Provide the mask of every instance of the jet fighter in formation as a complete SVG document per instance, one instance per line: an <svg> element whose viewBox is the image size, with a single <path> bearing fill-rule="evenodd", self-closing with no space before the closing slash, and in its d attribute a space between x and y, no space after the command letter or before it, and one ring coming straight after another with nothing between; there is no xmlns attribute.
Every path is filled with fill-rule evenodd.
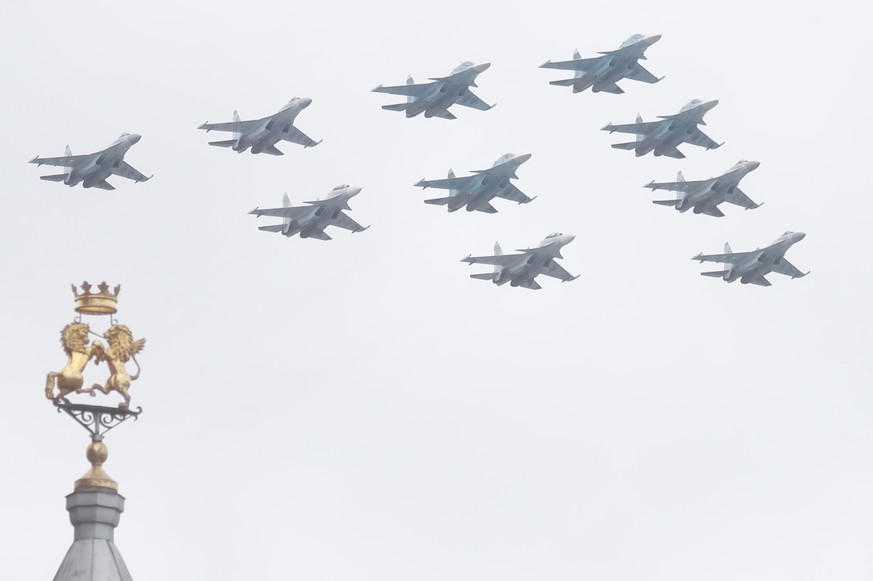
<svg viewBox="0 0 873 581"><path fill-rule="evenodd" d="M90 154L80 155L73 155L68 144L65 149L65 155L61 157L45 158L35 157L28 162L39 165L46 165L66 167L65 173L39 177L43 180L61 182L71 187L81 183L85 189L93 187L106 190L114 190L114 187L105 180L112 175L117 175L138 182L148 181L152 176L147 177L123 160L128 150L142 138L137 134L124 133L105 149Z"/></svg>
<svg viewBox="0 0 873 581"><path fill-rule="evenodd" d="M691 208L695 214L705 214L716 217L724 217L717 205L726 202L740 206L748 210L757 208L762 205L752 201L738 186L740 180L760 165L757 161L740 160L722 175L705 180L695 181L686 181L681 171L677 174L677 181L660 183L650 182L644 186L653 190L665 190L677 192L675 200L653 200L654 204L674 207L680 212L685 212Z"/></svg>
<svg viewBox="0 0 873 581"><path fill-rule="evenodd" d="M793 278L805 277L809 272L803 273L783 257L789 248L804 238L806 233L787 231L767 247L753 251L734 253L727 242L724 247L724 254L710 255L698 254L691 259L702 262L710 262L723 263L727 266L724 270L704 272L700 275L721 278L729 283L739 279L742 284L755 284L761 286L768 286L772 284L764 277L772 271Z"/></svg>
<svg viewBox="0 0 873 581"><path fill-rule="evenodd" d="M448 109L455 104L484 111L491 109L494 105L489 105L470 91L470 87L476 87L476 77L490 67L490 63L475 64L467 60L455 68L449 76L432 78L429 83L415 84L410 75L405 85L388 87L381 85L371 90L375 92L407 96L407 102L382 106L383 109L393 111L404 111L407 118L414 117L422 113L428 118L437 117L448 119L457 119Z"/></svg>
<svg viewBox="0 0 873 581"><path fill-rule="evenodd" d="M283 218L283 223L261 226L259 230L274 232L279 232L288 237L299 234L301 238L316 238L322 240L329 240L333 239L324 230L329 226L334 226L348 230L354 233L366 230L369 226L363 227L343 212L343 210L351 210L348 203L350 199L360 193L361 188L344 184L335 187L325 198L313 201L304 202L305 206L292 206L286 193L283 199L283 208L261 209L257 207L248 213L258 216L274 216Z"/></svg>
<svg viewBox="0 0 873 581"><path fill-rule="evenodd" d="M241 120L236 110L233 115L233 121L222 123L204 123L197 128L199 129L233 132L233 138L228 140L209 142L209 145L230 148L239 153L243 152L250 148L253 154L264 153L276 156L285 155L275 145L280 141L287 141L302 145L306 148L318 145L321 141L316 142L293 125L298 113L311 104L312 99L304 97L294 97L276 113L259 119L249 120Z"/></svg>
<svg viewBox="0 0 873 581"><path fill-rule="evenodd" d="M520 287L537 290L542 287L534 280L540 274L556 278L564 282L575 280L580 275L572 276L555 260L563 257L560 249L574 240L575 236L556 233L549 234L536 248L522 249L513 254L503 254L499 243L495 243L493 256L484 256L474 257L469 255L460 261L472 264L486 264L495 265L492 273L471 274L471 278L491 281L498 286L509 282L511 287Z"/></svg>
<svg viewBox="0 0 873 581"><path fill-rule="evenodd" d="M705 102L694 99L681 108L679 113L667 116L659 116L660 121L643 122L642 117L638 115L635 123L620 125L608 124L601 129L607 131L637 134L636 141L611 145L615 149L634 150L637 157L653 152L655 156L667 156L679 159L686 157L676 147L681 144L687 143L708 149L715 149L721 146L701 131L697 125L705 125L703 118L704 114L717 105L717 100Z"/></svg>
<svg viewBox="0 0 873 581"><path fill-rule="evenodd" d="M633 34L616 50L597 53L603 56L582 59L578 50L574 52L573 60L556 62L548 60L539 67L575 71L574 77L570 79L551 81L550 85L571 86L574 94L591 88L593 92L606 92L616 94L625 93L616 83L625 78L652 84L661 80L665 77L657 77L637 62L646 59L644 53L646 49L660 39L661 35L646 36L641 34Z"/></svg>
<svg viewBox="0 0 873 581"><path fill-rule="evenodd" d="M535 199L527 196L508 180L517 178L516 169L530 158L531 154L518 155L507 153L496 160L490 169L472 171L474 175L457 178L450 168L447 179L432 180L420 180L414 186L425 188L431 187L449 190L449 196L445 197L425 200L425 204L445 205L450 213L464 207L468 212L477 211L489 213L498 212L489 202L496 197L505 198L521 204L525 204Z"/></svg>

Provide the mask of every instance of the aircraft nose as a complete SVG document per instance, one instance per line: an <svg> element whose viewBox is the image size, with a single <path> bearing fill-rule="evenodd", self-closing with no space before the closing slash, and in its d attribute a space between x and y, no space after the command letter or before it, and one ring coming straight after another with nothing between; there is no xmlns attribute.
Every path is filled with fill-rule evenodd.
<svg viewBox="0 0 873 581"><path fill-rule="evenodd" d="M646 38L644 42L648 45L651 45L660 40L662 35L658 34L657 35L653 35Z"/></svg>
<svg viewBox="0 0 873 581"><path fill-rule="evenodd" d="M562 236L562 241L564 245L568 244L574 240L575 239L575 235L570 234L566 234Z"/></svg>
<svg viewBox="0 0 873 581"><path fill-rule="evenodd" d="M707 111L710 110L716 106L720 102L717 100L712 100L702 104L702 107L706 109Z"/></svg>
<svg viewBox="0 0 873 581"><path fill-rule="evenodd" d="M515 156L514 161L519 164L525 163L526 161L530 159L532 154L523 154Z"/></svg>
<svg viewBox="0 0 873 581"><path fill-rule="evenodd" d="M794 242L798 242L805 238L806 234L803 232L794 232L793 236L792 237Z"/></svg>
<svg viewBox="0 0 873 581"><path fill-rule="evenodd" d="M749 161L748 164L749 169L750 167L750 171L756 169L760 166L760 162L756 161Z"/></svg>
<svg viewBox="0 0 873 581"><path fill-rule="evenodd" d="M141 135L137 134L132 134L128 136L128 140L132 143L134 144L140 141L141 139Z"/></svg>
<svg viewBox="0 0 873 581"><path fill-rule="evenodd" d="M312 99L307 97L303 97L299 99L302 108L306 108L307 107L312 103Z"/></svg>
<svg viewBox="0 0 873 581"><path fill-rule="evenodd" d="M481 63L483 64L479 64L472 67L475 72L480 73L484 72L486 70L491 66L490 63Z"/></svg>
<svg viewBox="0 0 873 581"><path fill-rule="evenodd" d="M361 192L362 188L360 187L350 187L348 190L349 194L349 197L353 197L357 195Z"/></svg>

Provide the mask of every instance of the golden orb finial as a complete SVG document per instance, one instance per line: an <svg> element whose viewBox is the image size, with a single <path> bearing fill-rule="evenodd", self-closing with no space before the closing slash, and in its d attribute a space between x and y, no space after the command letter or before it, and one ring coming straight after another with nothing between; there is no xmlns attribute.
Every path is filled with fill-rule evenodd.
<svg viewBox="0 0 873 581"><path fill-rule="evenodd" d="M89 445L86 451L86 456L92 466L84 476L75 482L75 490L79 490L83 488L106 488L117 491L119 485L102 469L103 463L108 459L108 449L102 441L92 441Z"/></svg>

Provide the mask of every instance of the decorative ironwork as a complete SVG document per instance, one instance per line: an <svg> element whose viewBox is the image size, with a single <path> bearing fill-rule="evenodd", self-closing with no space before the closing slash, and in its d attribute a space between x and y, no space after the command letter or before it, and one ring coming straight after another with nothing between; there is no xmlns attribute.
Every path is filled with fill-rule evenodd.
<svg viewBox="0 0 873 581"><path fill-rule="evenodd" d="M53 399L54 404L58 409L58 413L64 412L75 420L90 433L92 442L101 442L105 434L131 417L136 421L142 410L139 406L135 411L125 408L98 406L72 403L64 398Z"/></svg>

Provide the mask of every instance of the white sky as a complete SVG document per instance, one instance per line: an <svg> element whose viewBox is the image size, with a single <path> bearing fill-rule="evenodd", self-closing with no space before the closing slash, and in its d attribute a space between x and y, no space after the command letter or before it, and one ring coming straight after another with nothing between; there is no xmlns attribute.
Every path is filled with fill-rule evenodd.
<svg viewBox="0 0 873 581"><path fill-rule="evenodd" d="M81 5L17 2L0 22L3 209L0 228L6 386L2 437L7 467L0 481L0 560L8 579L51 579L73 537L63 499L86 468L87 434L43 399L43 375L64 365L57 332L72 319L71 281L122 283L119 320L149 340L132 393L144 416L110 434L108 470L129 500L115 539L135 579L364 581L525 580L861 580L873 575L873 474L870 198L869 15L855 2L779 5L756 2L465 2L267 3L91 2ZM523 207L497 200L498 215L451 214L425 204L416 180L485 168L504 152L533 153L516 184L536 201ZM564 72L539 70L539 63L614 49L633 32L664 35L648 52L647 68L665 79L656 86L624 81L625 95L578 93L547 85ZM624 138L599 131L600 126L673 113L694 97L721 101L707 116L707 134L727 144L714 152L683 145L687 160L641 157L608 147ZM395 98L368 92L374 86L445 75L462 60L493 63L479 78L478 96L499 106L487 112L458 108L456 121L414 118L379 109ZM581 279L567 285L547 278L538 292L470 280L462 256L533 245L555 230L577 235L562 264ZM350 215L372 229L357 235L336 229L333 241L291 239L258 231L249 209L322 196L340 182L363 186ZM283 143L281 158L210 148L199 123L270 115L295 94L314 99L296 126L322 144L311 150ZM645 182L716 176L742 157L762 161L742 187L762 208L749 213L730 205L721 220L653 206ZM810 277L794 280L771 274L772 288L742 286L700 276L694 253L763 246L790 228L808 233L787 257ZM30 157L95 152L126 131L144 135L125 159L154 180L140 184L113 177L114 193L39 181L54 170L26 164ZM86 378L103 381L103 366Z"/></svg>

